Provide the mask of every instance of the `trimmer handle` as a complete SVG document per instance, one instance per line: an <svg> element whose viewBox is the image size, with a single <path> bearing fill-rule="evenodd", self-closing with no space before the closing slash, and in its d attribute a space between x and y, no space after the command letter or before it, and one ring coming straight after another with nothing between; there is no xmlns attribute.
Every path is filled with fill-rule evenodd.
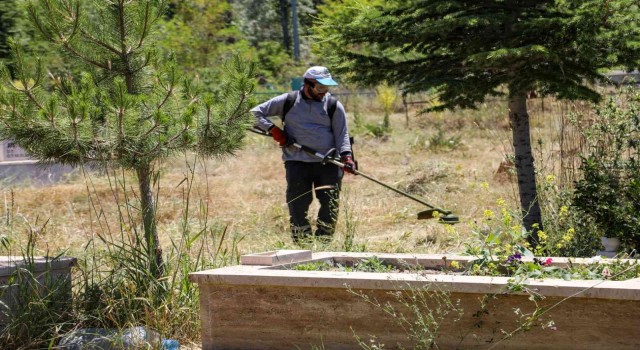
<svg viewBox="0 0 640 350"><path fill-rule="evenodd" d="M330 149L325 155L307 146L298 144L294 142L292 145L293 146L300 149L305 152L313 155L323 160L321 162L323 165L327 163L332 163L341 167L344 167L344 164L336 161L333 156L336 150L335 148Z"/></svg>

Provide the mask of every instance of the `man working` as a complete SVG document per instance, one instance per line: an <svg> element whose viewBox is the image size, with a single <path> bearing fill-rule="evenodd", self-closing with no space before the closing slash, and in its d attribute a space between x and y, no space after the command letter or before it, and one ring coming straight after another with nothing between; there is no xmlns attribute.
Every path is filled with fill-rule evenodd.
<svg viewBox="0 0 640 350"><path fill-rule="evenodd" d="M282 94L251 109L257 120L255 126L260 129L268 132L282 148L287 180L286 200L288 204L292 237L295 242L314 236L330 239L334 232L338 214L338 202L343 174L343 169L351 173L355 170L344 107L328 91L330 86L338 85L332 78L328 68L320 66L316 66L308 69L303 76L304 82L302 88L298 91ZM297 148L289 146L294 142L307 146L323 154L335 148L346 167L342 168L332 164L322 164L320 159ZM313 201L313 189L320 204L317 220L317 230L313 233L308 217L309 206ZM280 116L284 126L282 130L266 117Z"/></svg>

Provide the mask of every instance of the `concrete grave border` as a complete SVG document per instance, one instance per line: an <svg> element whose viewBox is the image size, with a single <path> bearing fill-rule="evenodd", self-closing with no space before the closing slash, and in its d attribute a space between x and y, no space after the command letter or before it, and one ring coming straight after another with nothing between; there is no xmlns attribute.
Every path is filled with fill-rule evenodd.
<svg viewBox="0 0 640 350"><path fill-rule="evenodd" d="M500 343L497 348L539 349L562 348L599 349L608 347L618 349L640 349L640 338L636 335L640 326L640 279L621 281L576 280L570 281L552 279L527 281L526 286L530 293L507 293L509 278L450 275L429 275L414 273L382 273L291 270L291 264L241 265L192 273L189 278L200 286L203 349L265 349L308 348L312 345L329 349L359 349L354 334L365 338L373 336L389 350L401 345L408 349L414 345L396 325L368 302L349 290L361 292L380 302L393 302L392 291L428 288L433 291L446 292L464 308L464 317L458 321L448 320L440 327L438 343L441 348L490 348L508 332L514 329L514 310L531 313L535 308L530 294L545 296L536 304L549 310L532 329ZM306 262L329 260L345 262L375 256L383 260L400 260L430 267L449 265L454 261L464 264L473 257L454 255L347 253L326 252L313 254ZM568 258L553 258L553 265L569 264ZM570 259L573 264L587 263L588 259ZM556 325L542 329L543 324L551 319ZM491 301L488 308L479 304L488 297ZM481 320L472 316L482 310ZM285 255L288 251L277 251L273 254ZM467 335L461 338L463 328Z"/></svg>

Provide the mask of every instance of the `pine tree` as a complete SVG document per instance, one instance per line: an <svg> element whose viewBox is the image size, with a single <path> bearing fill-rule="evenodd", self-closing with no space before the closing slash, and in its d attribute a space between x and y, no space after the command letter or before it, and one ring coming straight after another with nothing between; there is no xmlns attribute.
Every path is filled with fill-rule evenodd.
<svg viewBox="0 0 640 350"><path fill-rule="evenodd" d="M246 66L238 59L227 64L226 76L212 94L200 94L196 85L178 75L175 59L163 62L154 57L155 25L166 9L167 2L162 0L116 1L86 0L40 0L28 6L31 20L45 38L68 55L69 59L82 63L85 69L78 76L44 78L42 62L31 63L25 60L18 45L12 44L15 67L13 77L5 67L0 78L0 138L11 138L42 162L57 162L74 166L92 164L129 169L136 173L140 195L140 208L150 271L155 276L163 276L163 259L156 226L156 206L152 189L152 182L158 163L177 152L194 151L204 156L222 156L231 154L239 148L251 119L248 109L251 105L250 96L253 88L252 67Z"/></svg>
<svg viewBox="0 0 640 350"><path fill-rule="evenodd" d="M530 241L535 244L537 240L537 230L542 230L542 217L537 197L535 171L530 139L529 118L526 101L528 91L570 99L599 100L601 95L591 87L603 78L599 70L611 67L636 68L640 62L640 13L637 0L546 0L505 1L491 0L456 1L446 0L401 0L397 1L365 0L327 0L317 30L321 51L333 59L335 70L349 75L357 82L374 85L382 81L398 84L406 94L435 90L442 104L433 109L474 108L488 96L507 95L509 115L512 126L517 174L524 227L532 234Z"/></svg>
<svg viewBox="0 0 640 350"><path fill-rule="evenodd" d="M10 51L8 45L8 39L11 35L13 30L15 15L15 9L16 7L15 0L0 0L0 59L4 59L9 57Z"/></svg>

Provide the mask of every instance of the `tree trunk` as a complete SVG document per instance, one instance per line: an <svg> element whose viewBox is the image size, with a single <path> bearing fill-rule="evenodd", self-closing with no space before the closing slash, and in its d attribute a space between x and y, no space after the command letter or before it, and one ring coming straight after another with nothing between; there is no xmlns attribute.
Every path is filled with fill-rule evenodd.
<svg viewBox="0 0 640 350"><path fill-rule="evenodd" d="M523 224L529 235L528 240L534 249L539 242L538 237L538 231L543 230L540 206L537 197L537 190L534 163L534 159L531 146L529 116L527 111L526 98L526 94L524 92L515 94L509 98L508 109L513 135L513 143L515 155L514 159L517 175L521 209L523 216Z"/></svg>
<svg viewBox="0 0 640 350"><path fill-rule="evenodd" d="M292 18L293 33L294 53L294 58L296 62L299 62L300 58L299 39L298 27L297 4L297 0L291 0Z"/></svg>
<svg viewBox="0 0 640 350"><path fill-rule="evenodd" d="M286 50L289 51L291 47L291 43L289 29L288 0L279 0L279 4L280 16L282 30L283 40L283 44Z"/></svg>
<svg viewBox="0 0 640 350"><path fill-rule="evenodd" d="M143 224L143 228L145 235L145 239L147 246L147 250L150 272L157 278L164 276L164 270L162 252L157 231L156 222L156 208L151 185L152 172L150 165L143 165L136 169L139 184L141 205Z"/></svg>

